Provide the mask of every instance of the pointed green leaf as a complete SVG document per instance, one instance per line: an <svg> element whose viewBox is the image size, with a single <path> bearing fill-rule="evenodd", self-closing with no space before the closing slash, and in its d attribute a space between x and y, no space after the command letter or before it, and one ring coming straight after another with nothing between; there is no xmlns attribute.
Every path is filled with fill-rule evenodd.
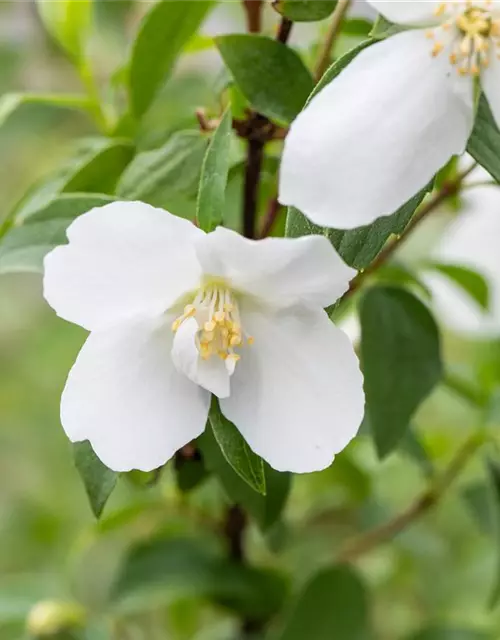
<svg viewBox="0 0 500 640"><path fill-rule="evenodd" d="M282 633L278 636L278 640L302 640L309 638L316 640L368 640L373 637L370 630L368 597L365 587L355 572L348 567L340 566L321 571L307 584L298 598Z"/></svg>
<svg viewBox="0 0 500 640"><path fill-rule="evenodd" d="M0 126L2 126L5 122L16 110L24 105L35 104L44 105L49 107L82 110L89 110L91 107L91 103L88 97L84 95L60 94L15 93L9 93L3 95L0 99Z"/></svg>
<svg viewBox="0 0 500 640"><path fill-rule="evenodd" d="M488 284L484 277L479 273L461 265L457 265L437 263L430 264L431 269L436 270L457 285L476 302L485 311L489 310L490 300Z"/></svg>
<svg viewBox="0 0 500 640"><path fill-rule="evenodd" d="M318 21L325 19L333 12L338 0L278 0L273 6L279 13L293 21L301 22Z"/></svg>
<svg viewBox="0 0 500 640"><path fill-rule="evenodd" d="M500 465L496 460L490 459L487 462L487 470L490 482L491 492L492 517L496 542L497 554L498 558L496 564L494 586L489 603L492 608L499 604L500 596Z"/></svg>
<svg viewBox="0 0 500 640"><path fill-rule="evenodd" d="M494 119L490 108L484 94L480 99L476 114L475 125L468 143L467 150L470 155L493 176L496 181L500 183L500 131Z"/></svg>
<svg viewBox="0 0 500 640"><path fill-rule="evenodd" d="M40 16L47 30L51 35L71 57L78 62L82 58L92 19L92 0L36 0Z"/></svg>
<svg viewBox="0 0 500 640"><path fill-rule="evenodd" d="M285 123L291 122L302 109L314 85L313 78L296 52L285 45L265 36L257 35L229 35L216 37L216 43L220 52L236 83L250 103L257 111L270 118Z"/></svg>
<svg viewBox="0 0 500 640"><path fill-rule="evenodd" d="M209 421L216 440L224 456L227 461L238 475L257 492L265 495L266 491L264 468L262 459L254 453L247 444L238 430L221 412L217 401L214 396L212 403L209 416Z"/></svg>
<svg viewBox="0 0 500 640"><path fill-rule="evenodd" d="M129 73L129 90L132 113L139 118L148 110L161 86L166 80L183 48L197 30L212 6L213 2L197 0L161 0L151 8L142 21L133 47Z"/></svg>
<svg viewBox="0 0 500 640"><path fill-rule="evenodd" d="M222 223L225 199L225 195L230 163L230 148L232 129L232 118L231 109L227 109L219 125L213 135L204 158L201 174L197 205L197 218L200 228L208 233Z"/></svg>
<svg viewBox="0 0 500 640"><path fill-rule="evenodd" d="M198 184L203 160L208 142L198 131L188 130L177 132L170 137L166 144L159 148L137 154L123 174L116 188L117 195L130 200L141 200L160 207L165 194L174 192L189 195L194 195Z"/></svg>
<svg viewBox="0 0 500 640"><path fill-rule="evenodd" d="M91 508L96 518L99 518L109 498L115 487L119 474L107 468L97 457L88 441L73 444L74 461L76 467L84 484Z"/></svg>
<svg viewBox="0 0 500 640"><path fill-rule="evenodd" d="M361 356L365 380L366 408L379 456L383 457L392 451L407 432L411 418L418 406L428 395L442 376L439 333L435 321L425 305L407 291L392 287L376 287L369 289L362 300L360 316L361 326Z"/></svg>
<svg viewBox="0 0 500 640"><path fill-rule="evenodd" d="M482 631L469 628L450 627L438 626L433 626L422 630L408 637L407 640L491 640L490 635Z"/></svg>

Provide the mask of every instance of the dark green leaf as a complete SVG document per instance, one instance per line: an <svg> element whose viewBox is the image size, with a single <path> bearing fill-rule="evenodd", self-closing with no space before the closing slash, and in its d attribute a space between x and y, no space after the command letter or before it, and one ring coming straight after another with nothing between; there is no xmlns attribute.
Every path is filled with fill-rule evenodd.
<svg viewBox="0 0 500 640"><path fill-rule="evenodd" d="M167 193L177 193L194 196L197 188L204 156L208 142L199 132L190 130L178 132L172 135L165 145L157 149L140 153L135 157L123 174L116 190L117 195L131 200L140 200L159 206Z"/></svg>
<svg viewBox="0 0 500 640"><path fill-rule="evenodd" d="M408 429L400 442L400 450L413 460L416 462L426 476L431 477L434 475L434 467L430 458L425 448L418 437L417 437L412 429Z"/></svg>
<svg viewBox="0 0 500 640"><path fill-rule="evenodd" d="M453 627L432 626L422 630L413 635L409 636L407 640L490 640L490 636L484 632L478 630L472 629Z"/></svg>
<svg viewBox="0 0 500 640"><path fill-rule="evenodd" d="M500 182L500 131L494 120L491 110L484 95L482 95L480 99L476 115L475 124L467 148L468 153L482 166L490 173L497 182Z"/></svg>
<svg viewBox="0 0 500 640"><path fill-rule="evenodd" d="M366 268L378 254L391 234L398 234L402 232L428 191L427 187L390 216L382 217L370 225L351 230L324 229L313 224L299 211L292 207L288 211L286 227L286 235L290 237L297 237L313 234L322 234L328 237L345 262L356 269Z"/></svg>
<svg viewBox="0 0 500 640"><path fill-rule="evenodd" d="M211 429L207 429L202 437L198 439L206 465L218 478L231 501L241 505L248 510L255 519L263 531L270 529L280 517L286 503L290 489L291 479L291 474L277 472L264 462L266 495L259 494L252 488L238 475L224 457Z"/></svg>
<svg viewBox="0 0 500 640"><path fill-rule="evenodd" d="M140 117L147 111L161 86L166 80L183 48L198 28L206 16L213 3L208 1L192 0L188 2L184 0L161 0L151 8L144 18L133 46L129 76L129 88L132 111L136 117Z"/></svg>
<svg viewBox="0 0 500 640"><path fill-rule="evenodd" d="M401 25L392 23L383 16L379 14L375 23L370 33L370 37L377 40L381 40L396 34L406 29Z"/></svg>
<svg viewBox="0 0 500 640"><path fill-rule="evenodd" d="M496 526L495 519L495 506L493 503L492 488L489 484L482 481L475 481L465 487L462 491L462 497L477 525L480 531L488 535L494 535Z"/></svg>
<svg viewBox="0 0 500 640"><path fill-rule="evenodd" d="M177 485L180 491L187 493L199 486L209 475L204 463L202 456L198 449L194 449L192 457L188 457L178 452L175 457L175 469Z"/></svg>
<svg viewBox="0 0 500 640"><path fill-rule="evenodd" d="M294 21L300 22L317 21L327 18L333 12L338 0L279 0L273 6L280 14Z"/></svg>
<svg viewBox="0 0 500 640"><path fill-rule="evenodd" d="M391 287L375 287L368 290L362 301L360 316L362 334L361 345L361 356L365 378L366 408L378 453L382 457L391 452L408 430L411 417L417 408L438 382L442 374L439 333L435 321L426 307L415 297L405 290Z"/></svg>
<svg viewBox="0 0 500 640"><path fill-rule="evenodd" d="M84 484L91 508L96 518L99 518L109 498L115 487L118 477L117 473L107 468L97 457L88 441L73 444L74 461L76 467Z"/></svg>
<svg viewBox="0 0 500 640"><path fill-rule="evenodd" d="M225 113L210 142L203 162L197 204L197 218L200 228L205 231L210 232L222 223L224 210L225 197L230 161L230 148L232 129L232 116L230 108Z"/></svg>
<svg viewBox="0 0 500 640"><path fill-rule="evenodd" d="M367 592L359 577L348 567L340 566L321 571L308 583L300 595L293 609L283 632L278 636L279 640L302 640L309 638L316 640L367 640L372 637L369 621L369 609Z"/></svg>
<svg viewBox="0 0 500 640"><path fill-rule="evenodd" d="M43 257L56 246L67 242L66 229L75 218L93 208L105 205L114 200L110 196L99 194L62 194L39 209L30 213L22 225L13 227L0 242L0 273L19 272L43 272Z"/></svg>
<svg viewBox="0 0 500 640"><path fill-rule="evenodd" d="M225 417L220 410L217 400L214 396L212 402L209 417L209 421L216 440L226 460L241 478L254 490L264 495L266 494L266 487L263 460L251 450L236 427L228 420Z"/></svg>
<svg viewBox="0 0 500 640"><path fill-rule="evenodd" d="M298 55L285 45L267 37L258 35L228 35L216 37L216 43L225 62L242 92L256 110L272 119L287 123L292 121L302 109L314 85L312 76Z"/></svg>
<svg viewBox="0 0 500 640"><path fill-rule="evenodd" d="M255 568L235 563L201 540L172 538L155 540L140 544L133 548L126 559L114 588L114 599L127 605L129 609L135 605L142 610L147 606L152 607L160 601L174 596L178 598L184 595L205 597L240 613L258 618L274 614L281 606L286 593L286 584L281 575L273 571Z"/></svg>
<svg viewBox="0 0 500 640"><path fill-rule="evenodd" d="M333 81L346 66L363 50L374 43L374 41L370 39L361 43L346 53L333 63L326 71L312 92L308 99L306 104L322 89L328 84Z"/></svg>
<svg viewBox="0 0 500 640"><path fill-rule="evenodd" d="M431 269L437 271L445 276L456 284L485 310L489 309L490 300L488 284L484 277L477 272L460 265L434 263L430 265Z"/></svg>

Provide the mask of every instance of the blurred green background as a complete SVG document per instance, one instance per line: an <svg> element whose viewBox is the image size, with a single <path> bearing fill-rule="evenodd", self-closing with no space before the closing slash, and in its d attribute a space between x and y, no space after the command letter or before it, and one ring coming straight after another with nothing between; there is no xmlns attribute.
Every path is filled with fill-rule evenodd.
<svg viewBox="0 0 500 640"><path fill-rule="evenodd" d="M234 637L237 619L185 589L166 589L138 604L109 605L108 595L125 553L131 544L160 532L165 535L206 531L207 539L216 534L226 499L216 480L210 480L188 497L178 491L170 464L155 487L147 488L147 477L137 474L121 479L100 523L95 522L73 462L71 448L59 423L59 398L68 371L85 337L85 332L59 319L42 300L40 276L23 274L0 276L0 638L23 638L26 616L34 604L45 599L81 603L88 614L88 638L170 638L178 640ZM498 573L500 541L482 463L479 457L434 510L391 543L360 559L358 569L367 586L376 638L387 640L415 637L433 639L500 639L500 612L487 606ZM341 541L388 518L409 503L422 488L432 467L445 465L467 433L481 421L479 411L454 391L441 386L422 407L413 426L423 448L418 459L411 444L379 463L368 438L361 436L324 472L295 478L283 521L264 537L252 523L249 538L251 560L280 568L291 576L291 592L296 594L315 571L334 562ZM0 129L0 220L38 179L63 163L75 138L95 133L92 123L82 114L28 105L18 110ZM16 0L0 3L0 91L78 91L80 84L70 64L45 34L32 3ZM159 145L172 131L196 126L195 108L217 105L217 82L222 66L213 50L185 57L149 115L139 142L146 148ZM107 78L125 57L130 38L145 4L113 0L99 2L91 50L99 74ZM492 388L497 384L499 344L466 342L447 335L445 345L448 364L466 378ZM211 32L239 30L243 23L239 3L222 3L206 28ZM311 55L323 25L297 29L294 37L305 58ZM242 175L234 175L229 187L228 223L237 225ZM194 201L167 194L163 205L190 216ZM435 233L434 227L423 230L407 255L411 260ZM438 629L476 629L472 635L448 635ZM419 629L437 627L436 635L414 636ZM346 35L339 48L348 48L354 39ZM272 169L268 188L271 195L276 177ZM277 22L269 12L269 26Z"/></svg>

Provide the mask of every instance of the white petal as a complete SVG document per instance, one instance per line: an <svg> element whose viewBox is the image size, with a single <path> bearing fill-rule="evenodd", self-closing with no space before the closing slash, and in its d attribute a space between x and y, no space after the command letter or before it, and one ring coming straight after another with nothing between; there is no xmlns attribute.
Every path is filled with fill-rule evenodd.
<svg viewBox="0 0 500 640"><path fill-rule="evenodd" d="M69 244L55 249L45 257L44 297L60 316L89 330L101 329L136 316L149 316L161 314L182 294L197 286L200 270L193 249L194 240L205 234L188 221L140 202L116 202L90 211L76 219L67 230Z"/></svg>
<svg viewBox="0 0 500 640"><path fill-rule="evenodd" d="M490 307L488 311L481 309L470 296L444 276L434 272L425 274L425 281L432 291L434 304L441 320L453 330L461 333L487 337L500 336L500 253L498 249L498 239L500 235L500 188L496 186L476 187L465 193L465 211L446 229L442 240L433 254L437 261L447 264L464 266L483 275L489 285ZM482 172L476 177L481 177L486 172Z"/></svg>
<svg viewBox="0 0 500 640"><path fill-rule="evenodd" d="M197 255L205 274L223 278L230 282L235 289L258 297L275 306L287 306L297 303L304 303L322 306L327 306L337 299L347 290L349 281L356 275L356 271L345 264L327 239L322 236L308 236L295 239L279 238L268 238L257 241L247 239L230 230L220 227L199 241L196 246Z"/></svg>
<svg viewBox="0 0 500 640"><path fill-rule="evenodd" d="M233 376L231 397L221 401L221 410L239 429L251 448L277 470L301 473L322 469L330 465L336 453L340 452L357 433L364 411L364 399L362 378L355 353L346 335L332 324L324 312L301 309L294 309L267 316L257 312L245 313L244 324L256 339L253 346L244 349Z"/></svg>
<svg viewBox="0 0 500 640"><path fill-rule="evenodd" d="M172 351L172 359L177 369L195 383L203 387L220 398L227 397L230 392L230 374L223 360L216 356L203 361L195 344L195 337L199 329L198 324L194 318L190 318L182 323L175 335Z"/></svg>
<svg viewBox="0 0 500 640"><path fill-rule="evenodd" d="M489 67L483 68L481 78L481 83L497 126L500 127L500 62L497 58L494 52L490 57Z"/></svg>
<svg viewBox="0 0 500 640"><path fill-rule="evenodd" d="M61 420L68 437L73 441L88 439L99 457L107 466L116 471L126 471L132 469L150 470L161 466L179 449L203 432L208 414L210 395L175 369L170 354L173 338L170 326L159 320L139 323L92 333L83 347L69 375L61 402Z"/></svg>
<svg viewBox="0 0 500 640"><path fill-rule="evenodd" d="M373 7L389 21L402 25L419 26L431 24L436 24L443 21L443 15L439 18L434 13L439 6L443 4L440 0L367 0L367 3Z"/></svg>
<svg viewBox="0 0 500 640"><path fill-rule="evenodd" d="M296 206L315 223L329 227L352 228L370 223L379 217L393 213L428 183L433 176L452 156L463 152L473 124L472 81L460 78L449 62L445 52L435 58L431 56L432 44L420 29L393 36L362 51L340 75L317 95L294 122L286 139L280 178L280 202Z"/></svg>

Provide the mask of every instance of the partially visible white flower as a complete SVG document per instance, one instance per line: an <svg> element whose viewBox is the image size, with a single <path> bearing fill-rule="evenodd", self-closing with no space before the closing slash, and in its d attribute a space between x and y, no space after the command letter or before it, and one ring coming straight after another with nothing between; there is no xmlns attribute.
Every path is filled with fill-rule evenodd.
<svg viewBox="0 0 500 640"><path fill-rule="evenodd" d="M497 185L475 187L465 193L465 207L463 213L449 225L441 241L433 253L433 258L438 262L466 267L482 275L489 286L489 310L485 311L462 289L448 278L438 272L426 273L424 278L433 295L433 302L439 316L448 327L457 332L483 337L491 337L500 335L500 253L499 249L500 227L500 189ZM484 171L478 175L487 175Z"/></svg>
<svg viewBox="0 0 500 640"><path fill-rule="evenodd" d="M279 196L281 203L296 206L315 223L323 226L349 229L370 223L379 217L391 214L427 184L437 171L454 155L463 153L473 125L473 103L474 81L478 76L496 120L500 125L500 63L497 52L500 41L500 3L487 0L440 2L433 0L368 0L390 21L406 26L423 27L404 31L364 50L328 85L320 91L294 122L286 139L281 171Z"/></svg>
<svg viewBox="0 0 500 640"><path fill-rule="evenodd" d="M293 239L248 240L222 227L207 235L189 222L140 202L117 202L90 211L77 219L68 229L69 244L55 249L45 259L44 297L60 316L92 331L69 375L62 399L60 419L71 441L89 440L101 460L113 470L152 469L162 465L181 447L204 432L212 392L219 397L221 410L238 428L252 449L276 469L304 472L325 468L355 435L363 416L364 400L361 375L355 353L346 335L332 324L323 309L343 294L355 272L342 261L325 237L315 236Z"/></svg>

